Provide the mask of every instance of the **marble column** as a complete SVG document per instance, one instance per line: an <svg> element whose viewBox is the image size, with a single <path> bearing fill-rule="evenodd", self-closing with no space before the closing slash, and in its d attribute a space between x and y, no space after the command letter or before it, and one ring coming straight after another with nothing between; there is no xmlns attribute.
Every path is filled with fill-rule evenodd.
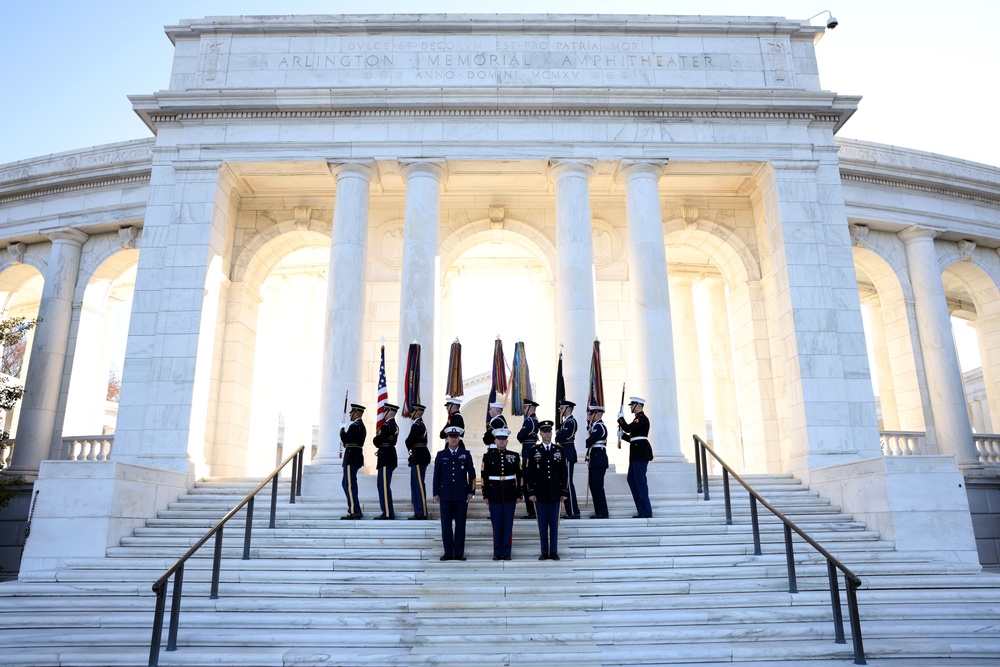
<svg viewBox="0 0 1000 667"><path fill-rule="evenodd" d="M11 473L32 476L37 474L41 461L48 458L55 433L55 421L73 315L72 305L81 261L82 247L88 236L72 227L50 232L51 247L46 267L38 317L41 321L36 327L21 406L17 436L10 469Z"/></svg>
<svg viewBox="0 0 1000 667"><path fill-rule="evenodd" d="M337 181L334 208L324 342L324 357L321 395L319 441L315 464L339 464L339 426L344 418L343 407L345 392L350 402L361 402L361 370L363 330L365 319L367 247L370 183L375 174L373 164L348 163L330 166Z"/></svg>
<svg viewBox="0 0 1000 667"><path fill-rule="evenodd" d="M406 182L399 332L398 381L395 393L390 393L390 401L402 407L408 345L416 341L421 347L421 372L419 390L421 403L426 406L424 421L430 428L434 426L434 414L439 402L434 395L434 379L439 375L435 369L435 315L440 283L440 183L445 174L445 164L439 160L414 160L402 162L401 171ZM402 436L397 443L399 460L405 460L405 444ZM404 435L408 432L408 420L398 419Z"/></svg>
<svg viewBox="0 0 1000 667"><path fill-rule="evenodd" d="M980 354L985 395L982 408L983 420L983 428L982 433L995 433L993 424L1000 424L1000 315L979 315L971 324L976 330Z"/></svg>
<svg viewBox="0 0 1000 667"><path fill-rule="evenodd" d="M882 310L877 295L865 301L869 311L869 317L878 383L879 387L879 402L881 410L882 430L901 430L898 407L896 398L895 381L891 365Z"/></svg>
<svg viewBox="0 0 1000 667"><path fill-rule="evenodd" d="M677 400L678 408L679 439L683 443L691 442L693 433L703 438L707 438L700 345L695 311L694 288L695 277L691 275L674 275L669 277L669 294L671 309L671 318L674 347L673 356L676 369L676 381L679 388Z"/></svg>
<svg viewBox="0 0 1000 667"><path fill-rule="evenodd" d="M740 472L746 469L739 426L739 417L728 312L724 281L719 277L707 277L700 282L697 296L704 296L705 314L702 338L709 344L711 364L707 377L711 385L714 407L711 417L714 449L731 465Z"/></svg>
<svg viewBox="0 0 1000 667"><path fill-rule="evenodd" d="M580 410L587 402L591 354L596 332L593 255L592 219L590 201L589 182L594 170L590 163L561 161L550 163L549 176L555 184L556 196L556 249L558 340L563 346L564 378L567 399L578 404L578 416L586 413ZM577 440L578 450L582 446L586 431L581 427ZM613 414L614 407L604 406Z"/></svg>
<svg viewBox="0 0 1000 667"><path fill-rule="evenodd" d="M677 387L673 353L673 342L663 227L659 195L659 179L662 174L662 165L650 163L623 163L619 176L625 181L629 255L629 274L633 300L636 383L630 391L647 398L646 410L651 422L650 439L657 462L683 462L679 439Z"/></svg>
<svg viewBox="0 0 1000 667"><path fill-rule="evenodd" d="M959 363L953 339L950 318L934 243L938 231L914 226L899 233L904 245L909 276L914 295L917 325L924 362L934 426L939 452L956 456L960 468L978 467L980 463L972 435Z"/></svg>

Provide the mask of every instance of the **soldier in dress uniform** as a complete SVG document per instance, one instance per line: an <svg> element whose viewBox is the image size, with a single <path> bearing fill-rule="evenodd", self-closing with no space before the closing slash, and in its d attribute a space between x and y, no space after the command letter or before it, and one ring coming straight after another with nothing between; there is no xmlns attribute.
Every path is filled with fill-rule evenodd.
<svg viewBox="0 0 1000 667"><path fill-rule="evenodd" d="M576 420L572 413L576 403L564 399L559 408L563 423L556 432L555 437L556 444L562 447L568 468L568 496L564 505L565 515L561 518L572 519L580 519L580 513L574 481L574 468L578 458L575 446L575 439L578 427Z"/></svg>
<svg viewBox="0 0 1000 667"><path fill-rule="evenodd" d="M527 459L533 447L538 441L539 423L535 413L538 403L526 398L524 402L524 415L522 425L516 437L521 444L521 458L526 466ZM520 518L525 519L536 519L536 510L533 502L529 500L527 494L523 493L525 501L526 514Z"/></svg>
<svg viewBox="0 0 1000 667"><path fill-rule="evenodd" d="M381 514L374 519L378 520L391 520L395 518L391 490L391 477L398 463L396 448L399 430L394 418L398 410L398 406L386 403L384 407L384 422L373 438L373 443L376 447L377 477L380 510Z"/></svg>
<svg viewBox="0 0 1000 667"><path fill-rule="evenodd" d="M539 423L539 433L542 440L532 448L525 466L525 486L527 495L535 504L539 529L541 552L539 560L559 560L557 539L560 504L565 501L568 494L567 483L567 467L562 449L551 441L553 422L547 420Z"/></svg>
<svg viewBox="0 0 1000 667"><path fill-rule="evenodd" d="M488 409L486 429L483 436L483 441L489 450L495 448L493 430L502 429L508 428L506 420L502 413L504 407L503 403L497 402L489 403Z"/></svg>
<svg viewBox="0 0 1000 667"><path fill-rule="evenodd" d="M586 441L588 470L588 482L594 505L594 513L588 518L595 519L604 519L609 518L609 513L604 485L606 472L609 466L607 451L608 430L602 420L605 407L591 404L588 408L588 437Z"/></svg>
<svg viewBox="0 0 1000 667"><path fill-rule="evenodd" d="M618 416L618 425L623 439L630 443L629 464L627 478L637 511L633 518L652 518L652 511L648 493L647 474L648 461L653 460L652 449L648 439L650 424L648 417L644 413L645 398L634 396L630 398L629 407L634 416L632 422L626 422L622 411Z"/></svg>
<svg viewBox="0 0 1000 667"><path fill-rule="evenodd" d="M510 430L505 427L494 431L495 448L487 450L484 454L481 469L483 497L488 506L493 530L493 560L511 560L511 553L513 524L517 500L520 496L521 468L519 454L507 449Z"/></svg>
<svg viewBox="0 0 1000 667"><path fill-rule="evenodd" d="M471 453L459 447L459 442L463 433L462 429L456 426L447 426L445 430L447 446L436 454L433 484L434 488L434 501L440 503L440 508L444 554L439 560L466 560L464 553L465 533L468 505L474 496L475 472Z"/></svg>
<svg viewBox="0 0 1000 667"><path fill-rule="evenodd" d="M429 518L426 505L425 480L426 470L431 461L428 445L427 428L423 421L425 406L415 403L411 408L411 414L413 421L405 442L408 452L408 465L410 469L410 481L411 499L414 513L409 520L424 520Z"/></svg>
<svg viewBox="0 0 1000 667"><path fill-rule="evenodd" d="M340 436L344 452L342 465L343 469L342 487L347 498L348 514L340 518L344 520L359 519L363 516L358 496L357 477L358 470L364 465L363 447L367 432L362 419L365 407L358 404L351 404L351 409L349 415L350 422L341 426Z"/></svg>
<svg viewBox="0 0 1000 667"><path fill-rule="evenodd" d="M446 440L446 430L448 426L458 426L464 432L465 427L464 418L460 412L461 400L454 397L450 397L445 401L445 406L447 413L447 418L445 426L441 431L439 435L440 439ZM459 449L466 449L463 438L459 439Z"/></svg>

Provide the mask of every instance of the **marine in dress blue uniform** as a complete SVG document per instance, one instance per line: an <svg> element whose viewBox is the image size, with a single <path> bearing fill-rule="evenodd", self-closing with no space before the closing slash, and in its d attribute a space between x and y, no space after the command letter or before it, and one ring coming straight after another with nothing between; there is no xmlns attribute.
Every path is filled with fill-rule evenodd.
<svg viewBox="0 0 1000 667"><path fill-rule="evenodd" d="M460 412L461 400L454 397L450 397L445 401L445 406L447 413L446 423L440 432L439 437L442 441L446 439L446 429L450 426L458 426L464 432L465 427L464 418ZM466 449L463 438L459 438L459 449Z"/></svg>
<svg viewBox="0 0 1000 667"><path fill-rule="evenodd" d="M590 405L588 409L588 436L586 441L588 472L588 482L594 505L594 514L590 515L590 519L604 519L609 518L609 513L604 485L606 472L609 466L607 451L608 430L602 420L604 410L603 406Z"/></svg>
<svg viewBox="0 0 1000 667"><path fill-rule="evenodd" d="M632 396L629 405L634 419L630 422L625 421L623 413L619 413L618 424L623 439L630 443L629 454L629 464L627 478L637 511L633 518L652 518L652 511L648 491L647 474L648 462L653 460L652 448L648 439L650 424L648 417L644 413L645 398Z"/></svg>
<svg viewBox="0 0 1000 667"><path fill-rule="evenodd" d="M359 519L363 516L358 496L357 477L358 470L364 465L363 445L367 434L362 418L365 407L358 404L351 404L351 409L349 415L350 423L343 425L339 432L344 452L342 465L343 469L342 487L347 500L348 514L340 518L344 520Z"/></svg>
<svg viewBox="0 0 1000 667"><path fill-rule="evenodd" d="M503 409L503 403L493 402L488 405L487 423L485 431L482 439L488 450L495 448L495 443L494 430L507 429L508 427L506 420L502 413Z"/></svg>
<svg viewBox="0 0 1000 667"><path fill-rule="evenodd" d="M374 518L378 520L390 520L395 518L391 489L391 480L393 472L398 464L396 448L399 433L399 429L394 418L399 406L387 403L384 405L385 417L382 425L373 438L373 443L376 447L377 481L381 515Z"/></svg>
<svg viewBox="0 0 1000 667"><path fill-rule="evenodd" d="M524 466L533 447L538 441L539 422L535 414L538 404L531 400L524 400L524 415L521 427L516 436L521 445L521 458ZM536 519L536 509L533 502L528 499L528 495L524 493L526 513L521 519Z"/></svg>
<svg viewBox="0 0 1000 667"><path fill-rule="evenodd" d="M541 441L532 448L525 466L525 486L527 495L531 497L535 504L539 529L541 555L538 560L559 560L558 547L558 528L560 504L565 501L568 493L567 484L567 467L562 449L551 441L553 421L543 421L538 425Z"/></svg>
<svg viewBox="0 0 1000 667"><path fill-rule="evenodd" d="M514 517L517 499L520 495L521 469L519 453L507 450L507 446L510 430L505 427L494 431L495 447L486 451L483 457L481 469L483 495L484 501L488 504L493 532L493 560L511 560L512 537Z"/></svg>
<svg viewBox="0 0 1000 667"><path fill-rule="evenodd" d="M434 501L440 503L442 534L444 553L440 560L466 560L464 553L465 533L468 505L474 496L475 472L471 453L458 447L463 430L458 427L450 426L445 428L447 446L436 454L434 476Z"/></svg>
<svg viewBox="0 0 1000 667"><path fill-rule="evenodd" d="M574 469L578 459L575 447L575 440L578 428L577 420L572 413L576 403L564 400L559 407L563 421L555 434L555 441L563 450L568 469L568 495L564 505L564 518L571 519L580 519L580 513L574 481Z"/></svg>
<svg viewBox="0 0 1000 667"><path fill-rule="evenodd" d="M410 469L410 485L411 499L414 514L408 519L413 520L424 520L429 518L427 509L425 485L425 472L431 461L428 445L427 428L423 421L425 406L414 403L411 408L411 415L413 419L405 444L408 451L408 465Z"/></svg>

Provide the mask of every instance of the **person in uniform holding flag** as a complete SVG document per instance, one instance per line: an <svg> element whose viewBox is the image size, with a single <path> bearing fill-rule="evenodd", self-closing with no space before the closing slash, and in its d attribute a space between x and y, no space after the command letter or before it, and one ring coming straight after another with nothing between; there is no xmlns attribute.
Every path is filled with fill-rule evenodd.
<svg viewBox="0 0 1000 667"><path fill-rule="evenodd" d="M446 431L448 426L458 426L464 434L465 427L464 418L460 412L461 400L454 397L450 397L446 399L445 406L447 413L447 418L445 426L441 431L439 436L442 440L446 439ZM460 437L459 444L460 449L465 449L464 441Z"/></svg>
<svg viewBox="0 0 1000 667"><path fill-rule="evenodd" d="M357 477L358 470L364 465L363 448L367 433L366 428L362 420L362 416L366 408L358 404L351 404L349 416L350 422L341 426L340 433L341 442L344 448L342 485L347 500L348 514L341 517L342 520L359 519L363 516L358 496Z"/></svg>
<svg viewBox="0 0 1000 667"><path fill-rule="evenodd" d="M565 514L563 518L570 519L580 519L580 513L574 481L574 468L578 458L575 446L575 439L578 428L577 422L572 413L576 405L572 401L563 400L559 409L563 421L557 430L555 436L555 441L563 450L568 468L568 496L565 502Z"/></svg>
<svg viewBox="0 0 1000 667"><path fill-rule="evenodd" d="M652 518L652 511L648 493L647 470L649 461L653 460L652 449L648 439L650 424L648 417L644 413L645 398L634 396L630 398L629 407L634 416L632 422L626 422L623 411L618 414L618 425L622 438L630 443L627 479L637 511L633 518Z"/></svg>
<svg viewBox="0 0 1000 667"><path fill-rule="evenodd" d="M541 553L538 560L560 560L558 552L558 528L560 505L567 497L567 468L562 449L557 445L551 442L553 422L546 420L539 423L539 434L542 440L532 448L525 466L525 483L526 495L535 505L539 530Z"/></svg>
<svg viewBox="0 0 1000 667"><path fill-rule="evenodd" d="M524 408L524 415L521 428L517 434L517 439L521 444L521 459L525 462L535 444L538 442L539 422L535 414L538 404L532 400L526 398L523 402ZM526 514L520 518L525 519L536 519L536 510L533 502L529 500L527 494L523 494L525 499ZM522 478L522 488L524 482Z"/></svg>
<svg viewBox="0 0 1000 667"><path fill-rule="evenodd" d="M425 480L426 470L431 461L428 445L427 428L423 421L425 406L415 403L411 408L411 416L413 420L405 442L408 453L408 465L410 469L410 483L411 499L414 513L409 520L424 520L429 518L426 505Z"/></svg>
<svg viewBox="0 0 1000 667"><path fill-rule="evenodd" d="M391 520L395 518L391 489L391 481L392 475L398 463L396 449L399 429L394 418L399 409L396 405L385 403L383 407L384 411L384 421L373 438L373 443L376 447L377 477L379 500L381 514L374 519L378 520Z"/></svg>
<svg viewBox="0 0 1000 667"><path fill-rule="evenodd" d="M588 518L595 519L609 519L609 513L604 485L606 472L609 466L607 451L608 430L602 420L605 407L597 405L589 405L587 414L588 426L588 436L586 441L588 472L588 483L593 499L594 513Z"/></svg>
<svg viewBox="0 0 1000 667"><path fill-rule="evenodd" d="M493 432L495 447L486 451L483 457L481 469L483 497L489 509L493 533L493 560L511 560L512 536L514 518L517 500L520 496L521 469L520 456L515 452L509 451L507 447L510 430L502 427Z"/></svg>
<svg viewBox="0 0 1000 667"><path fill-rule="evenodd" d="M494 449L495 445L493 431L508 428L506 420L502 413L504 408L503 403L497 402L491 402L488 407L487 420L487 425L483 437L483 442L487 445L487 449Z"/></svg>
<svg viewBox="0 0 1000 667"><path fill-rule="evenodd" d="M476 475L471 453L458 447L463 431L458 426L447 426L445 430L447 446L436 454L433 484L434 488L434 501L440 504L442 535L444 554L439 560L465 560L464 551L466 524L468 505L474 496L475 480Z"/></svg>

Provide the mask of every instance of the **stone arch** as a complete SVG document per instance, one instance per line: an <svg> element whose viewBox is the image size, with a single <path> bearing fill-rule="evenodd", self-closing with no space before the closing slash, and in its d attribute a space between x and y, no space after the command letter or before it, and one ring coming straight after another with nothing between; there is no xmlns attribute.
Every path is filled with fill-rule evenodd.
<svg viewBox="0 0 1000 667"><path fill-rule="evenodd" d="M106 234L89 238L83 251L74 298L74 304L83 303L88 287L95 281L113 281L138 262L141 230L135 241L135 247L129 248L122 247L119 234Z"/></svg>
<svg viewBox="0 0 1000 667"><path fill-rule="evenodd" d="M297 250L309 247L324 246L328 248L331 244L331 224L311 217L304 227L292 219L272 225L248 238L235 254L230 275L232 283L253 283L259 287L270 272L282 258Z"/></svg>
<svg viewBox="0 0 1000 667"><path fill-rule="evenodd" d="M499 239L499 243L511 243L527 250L539 260L545 270L550 281L554 278L555 243L541 230L524 221L507 218L504 223L504 229L492 230L490 218L482 218L463 225L451 231L441 241L441 276L445 275L456 259L469 249L483 244L492 243Z"/></svg>

